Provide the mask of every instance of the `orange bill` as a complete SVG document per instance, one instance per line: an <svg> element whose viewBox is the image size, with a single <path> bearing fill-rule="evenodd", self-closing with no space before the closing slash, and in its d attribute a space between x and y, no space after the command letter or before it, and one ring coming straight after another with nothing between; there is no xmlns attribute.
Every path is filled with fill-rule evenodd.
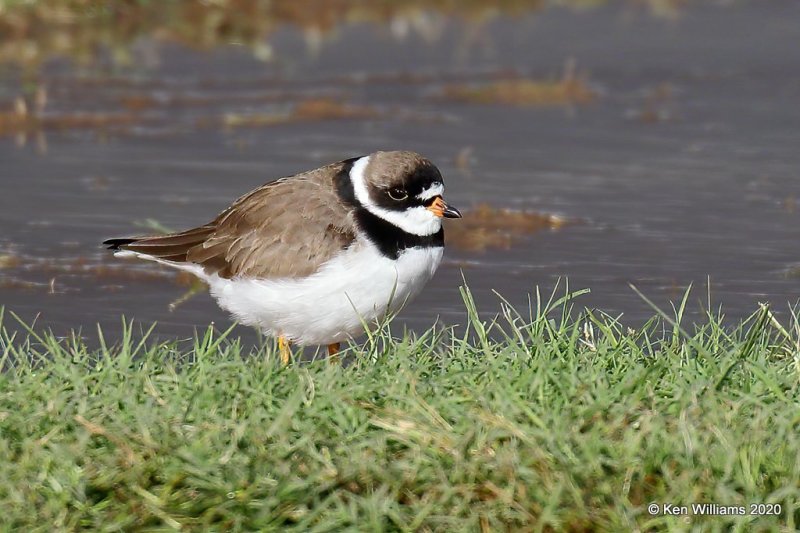
<svg viewBox="0 0 800 533"><path fill-rule="evenodd" d="M426 208L438 217L453 218L461 218L462 216L459 210L454 207L448 205L441 196L436 196L431 203Z"/></svg>

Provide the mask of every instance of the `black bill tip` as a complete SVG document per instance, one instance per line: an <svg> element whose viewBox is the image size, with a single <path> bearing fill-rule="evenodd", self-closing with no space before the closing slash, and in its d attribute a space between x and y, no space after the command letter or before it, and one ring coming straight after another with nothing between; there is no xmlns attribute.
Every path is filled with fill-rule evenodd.
<svg viewBox="0 0 800 533"><path fill-rule="evenodd" d="M462 214L457 208L447 205L443 211L443 216L446 218L462 218Z"/></svg>

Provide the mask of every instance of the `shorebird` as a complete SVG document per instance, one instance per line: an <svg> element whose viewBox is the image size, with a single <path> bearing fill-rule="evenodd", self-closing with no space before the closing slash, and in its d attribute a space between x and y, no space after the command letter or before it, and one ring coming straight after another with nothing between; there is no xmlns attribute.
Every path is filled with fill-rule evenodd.
<svg viewBox="0 0 800 533"><path fill-rule="evenodd" d="M207 224L174 234L110 239L103 243L118 256L146 259L189 272L206 282L218 304L239 322L256 327L268 335L277 337L282 363L289 363L291 345L327 345L329 356L338 353L341 342L364 331L364 325L374 324L388 313L394 313L423 289L441 263L444 245L442 218L461 218L461 213L443 200L444 184L439 168L419 154L407 151L380 151L270 182L244 195Z"/></svg>

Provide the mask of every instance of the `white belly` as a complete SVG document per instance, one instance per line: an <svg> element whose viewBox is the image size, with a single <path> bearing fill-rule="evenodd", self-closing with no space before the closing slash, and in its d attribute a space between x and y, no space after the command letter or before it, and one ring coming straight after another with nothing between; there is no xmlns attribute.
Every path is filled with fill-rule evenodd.
<svg viewBox="0 0 800 533"><path fill-rule="evenodd" d="M325 264L314 275L301 279L263 280L237 278L230 280L215 276L209 279L211 293L217 300L220 306L228 311L241 323L258 327L271 337L281 335L301 345L329 344L342 341L363 332L363 323L370 324L401 307L418 293L434 274L442 258L443 248L414 248L403 251L396 261L386 258L369 242L357 242L341 255Z"/></svg>

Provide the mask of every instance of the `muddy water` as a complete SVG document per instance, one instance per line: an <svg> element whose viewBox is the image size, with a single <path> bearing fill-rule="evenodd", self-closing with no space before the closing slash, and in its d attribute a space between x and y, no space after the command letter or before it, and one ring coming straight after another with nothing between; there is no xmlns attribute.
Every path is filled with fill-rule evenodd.
<svg viewBox="0 0 800 533"><path fill-rule="evenodd" d="M575 222L482 247L452 247L431 286L400 317L399 327L427 328L436 318L453 325L465 320L458 289L463 274L487 315L498 310L493 288L519 306L536 285L548 293L560 278L568 278L571 287L592 289L580 302L616 315L635 326L653 313L628 285L632 283L661 306L678 298L690 283L697 288L691 300L699 310L710 278L712 299L733 319L748 315L762 301L783 309L800 297L800 26L800 3L768 1L699 6L665 18L622 7L577 11L550 9L528 15L469 22L436 14L387 26L349 23L321 39L288 26L270 36L273 60L265 63L241 46L223 46L202 52L146 38L136 41L128 66L104 60L90 68L55 59L43 69L39 81L48 98L38 122L0 136L0 305L61 334L75 327L90 336L96 323L117 331L120 314L158 325L161 337L190 335L196 325L229 323L205 293L170 311L169 305L189 288L172 274L148 264L123 264L107 256L97 243L107 237L148 232L135 223L150 219L175 230L205 222L239 195L268 180L374 150L404 148L422 152L439 164L446 178L448 201L466 210L481 205L550 214ZM594 95L589 103L530 105L448 97L447 87L475 87L506 79L557 80L569 62ZM0 98L7 110L17 95L26 94L32 108L36 97L12 67L3 67Z"/></svg>

